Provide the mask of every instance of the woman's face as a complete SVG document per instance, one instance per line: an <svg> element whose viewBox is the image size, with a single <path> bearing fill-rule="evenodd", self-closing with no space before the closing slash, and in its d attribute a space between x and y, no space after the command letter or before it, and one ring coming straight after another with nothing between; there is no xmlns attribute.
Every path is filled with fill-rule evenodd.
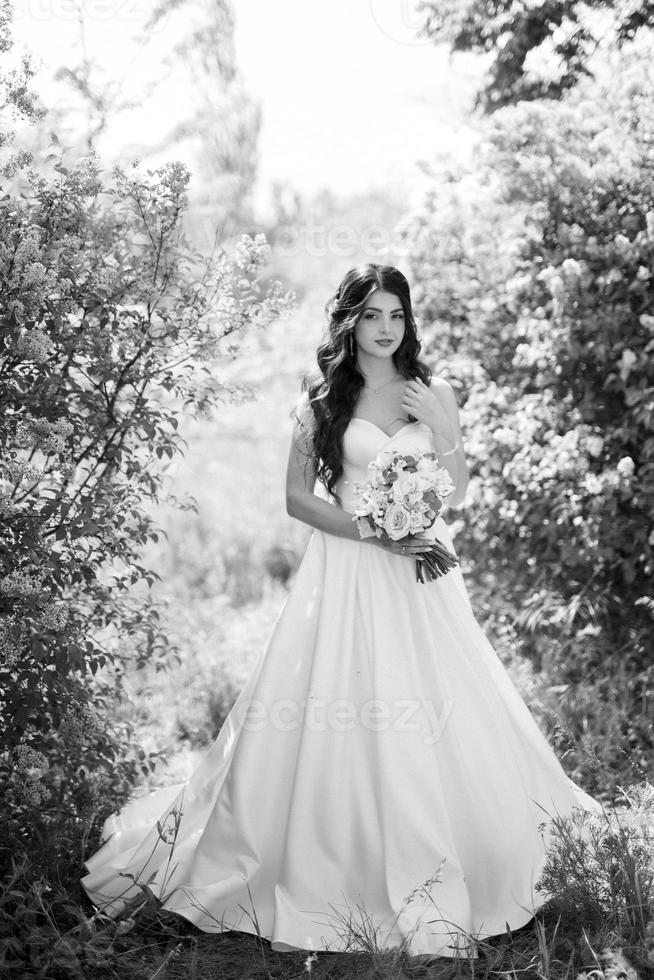
<svg viewBox="0 0 654 980"><path fill-rule="evenodd" d="M358 352L383 359L391 358L400 346L405 330L405 317L400 299L394 294L377 288L369 297L355 327L354 334L357 344Z"/></svg>

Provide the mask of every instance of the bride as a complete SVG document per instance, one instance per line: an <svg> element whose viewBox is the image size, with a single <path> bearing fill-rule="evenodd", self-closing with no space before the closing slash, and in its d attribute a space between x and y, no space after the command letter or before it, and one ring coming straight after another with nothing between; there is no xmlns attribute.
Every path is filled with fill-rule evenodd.
<svg viewBox="0 0 654 980"><path fill-rule="evenodd" d="M105 822L102 847L87 859L83 884L95 906L112 917L127 913L148 889L165 908L186 917L204 931L240 930L267 938L275 950L358 950L372 938L378 948L401 947L411 953L475 957L477 940L525 925L549 896L535 887L545 859L552 815L569 815L575 805L599 813L602 806L569 779L476 620L459 567L432 581L416 581L416 556L435 548L428 532L389 542L374 535L362 538L354 519L354 483L366 480L368 463L387 448L416 453L434 451L456 486L448 501L453 506L464 501L468 477L455 395L447 380L435 378L422 360L407 280L396 268L371 264L350 269L327 307L328 324L317 352L317 372L304 381L289 455L286 496L288 513L314 529L268 642L208 754L186 782L135 799ZM432 533L455 554L447 522L438 515Z"/></svg>

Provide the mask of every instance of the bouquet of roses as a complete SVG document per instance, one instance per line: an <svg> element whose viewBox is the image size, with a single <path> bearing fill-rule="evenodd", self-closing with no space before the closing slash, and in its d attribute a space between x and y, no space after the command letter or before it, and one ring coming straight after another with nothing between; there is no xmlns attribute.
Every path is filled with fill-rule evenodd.
<svg viewBox="0 0 654 980"><path fill-rule="evenodd" d="M357 503L352 520L356 521L361 538L375 536L396 541L412 534L418 534L432 527L443 506L443 502L455 489L447 469L439 465L434 451L406 455L394 450L384 450L369 465L370 479L365 483L355 482L353 488ZM433 549L416 557L416 574L418 582L423 583L442 576L458 564L458 558L436 538L433 538Z"/></svg>

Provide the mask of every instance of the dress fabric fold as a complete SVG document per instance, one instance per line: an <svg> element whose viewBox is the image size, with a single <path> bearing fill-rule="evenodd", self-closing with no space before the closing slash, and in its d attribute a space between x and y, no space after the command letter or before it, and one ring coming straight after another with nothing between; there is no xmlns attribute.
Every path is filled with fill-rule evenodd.
<svg viewBox="0 0 654 980"><path fill-rule="evenodd" d="M146 886L165 907L210 933L232 928L263 936L277 950L358 950L357 932L372 933L379 948L403 946L411 953L476 957L475 941L525 925L549 896L536 888L550 834L549 817L570 814L575 806L600 814L603 807L568 777L476 619L458 566L437 581L417 583L414 560L370 545L314 530L269 638L212 747L186 782L134 799L105 822L101 849L87 859L82 883L94 904L110 916L124 913ZM344 471L337 487L344 511L354 511L353 485L381 449L433 450L430 428L417 421L390 437L365 420L352 419L344 437ZM438 517L433 531L452 551L456 550L445 519Z"/></svg>

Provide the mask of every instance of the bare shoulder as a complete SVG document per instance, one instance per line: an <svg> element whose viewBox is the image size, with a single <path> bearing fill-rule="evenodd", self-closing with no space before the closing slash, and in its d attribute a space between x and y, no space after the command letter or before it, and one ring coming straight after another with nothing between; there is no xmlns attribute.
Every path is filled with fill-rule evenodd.
<svg viewBox="0 0 654 980"><path fill-rule="evenodd" d="M433 376L430 383L430 387L436 394L441 396L446 404L453 405L457 404L456 394L451 384L445 378Z"/></svg>
<svg viewBox="0 0 654 980"><path fill-rule="evenodd" d="M313 412L308 391L304 390L297 399L293 410L293 414L296 419L302 423L306 423L310 419L313 414Z"/></svg>
<svg viewBox="0 0 654 980"><path fill-rule="evenodd" d="M317 478L317 466L313 450L312 421L313 411L308 394L305 390L297 399L293 411L295 422L288 458L286 482L287 502L296 494L308 492L312 494Z"/></svg>
<svg viewBox="0 0 654 980"><path fill-rule="evenodd" d="M314 414L309 395L305 389L297 399L291 414L294 419L293 442L297 446L301 446L305 451L308 450L310 444L315 422Z"/></svg>
<svg viewBox="0 0 654 980"><path fill-rule="evenodd" d="M445 378L434 376L432 376L430 383L431 387L445 389L453 390L451 385Z"/></svg>
<svg viewBox="0 0 654 980"><path fill-rule="evenodd" d="M303 390L297 398L295 406L298 412L309 404L309 394L308 390Z"/></svg>

